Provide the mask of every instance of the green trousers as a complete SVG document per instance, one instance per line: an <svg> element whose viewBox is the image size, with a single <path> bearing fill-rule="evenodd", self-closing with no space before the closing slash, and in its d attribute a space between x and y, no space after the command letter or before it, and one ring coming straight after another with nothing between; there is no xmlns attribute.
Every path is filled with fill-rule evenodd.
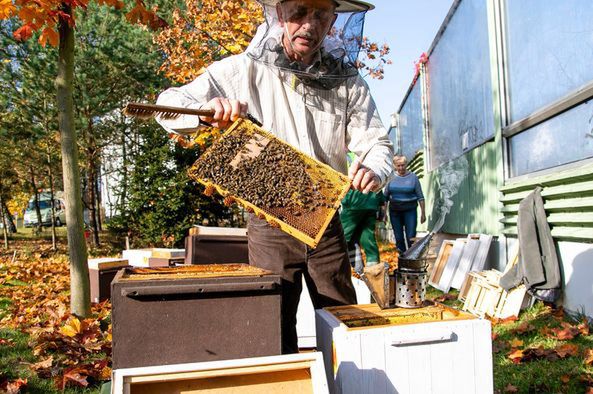
<svg viewBox="0 0 593 394"><path fill-rule="evenodd" d="M378 247L375 236L376 210L357 210L341 209L340 217L344 231L345 238L349 248L353 248L353 245L358 242L360 246L365 252L367 265L373 265L379 263L380 260Z"/></svg>

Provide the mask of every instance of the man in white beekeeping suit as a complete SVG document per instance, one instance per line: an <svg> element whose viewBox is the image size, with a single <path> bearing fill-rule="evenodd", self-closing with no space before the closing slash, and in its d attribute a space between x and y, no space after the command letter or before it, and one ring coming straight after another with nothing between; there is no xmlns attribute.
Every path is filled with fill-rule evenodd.
<svg viewBox="0 0 593 394"><path fill-rule="evenodd" d="M169 131L186 132L196 130L206 123L224 129L240 116L248 112L263 123L263 128L294 147L343 173L347 172L346 152L353 152L358 159L351 166L348 174L352 182L352 188L366 193L379 190L392 170L393 149L368 88L354 64L359 54L365 13L373 8L371 4L356 0L260 0L267 21L259 27L256 35L245 52L214 63L194 81L184 86L168 89L159 96L157 104L190 108L215 109L213 117L181 116L175 119L159 119L160 124ZM304 276L315 308L356 303L346 245L338 214L333 219L315 250L251 214L248 223L249 258L252 265L270 270L282 276L282 353L297 352L296 314Z"/></svg>

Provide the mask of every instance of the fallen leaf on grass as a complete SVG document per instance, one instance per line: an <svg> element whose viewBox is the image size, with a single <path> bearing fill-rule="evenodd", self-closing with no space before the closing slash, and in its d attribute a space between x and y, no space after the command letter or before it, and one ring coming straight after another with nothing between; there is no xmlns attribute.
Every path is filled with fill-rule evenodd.
<svg viewBox="0 0 593 394"><path fill-rule="evenodd" d="M14 346L14 342L10 339L8 339L0 338L0 346L12 347Z"/></svg>
<svg viewBox="0 0 593 394"><path fill-rule="evenodd" d="M577 327L581 335L585 336L589 335L590 331L589 323L588 322L586 318L583 319L583 320Z"/></svg>
<svg viewBox="0 0 593 394"><path fill-rule="evenodd" d="M585 390L585 394L593 394L593 387L587 387L586 392Z"/></svg>
<svg viewBox="0 0 593 394"><path fill-rule="evenodd" d="M504 388L504 392L509 393L514 393L518 392L518 388L512 385L513 384L509 384Z"/></svg>
<svg viewBox="0 0 593 394"><path fill-rule="evenodd" d="M493 353L498 353L503 351L507 351L509 347L507 342L505 341L494 341L492 345L492 349Z"/></svg>
<svg viewBox="0 0 593 394"><path fill-rule="evenodd" d="M34 371L38 371L36 370L51 368L51 367L53 363L53 356L51 356L46 359L30 365L30 369Z"/></svg>
<svg viewBox="0 0 593 394"><path fill-rule="evenodd" d="M17 394L21 392L21 388L25 388L27 384L27 379L25 379L17 378L17 379L10 381L6 381L4 384L0 385L0 389L2 389L4 393L9 394Z"/></svg>
<svg viewBox="0 0 593 394"><path fill-rule="evenodd" d="M564 374L566 375L562 375L560 379L564 384L565 382L565 384L570 382L571 378L571 377L572 376Z"/></svg>
<svg viewBox="0 0 593 394"><path fill-rule="evenodd" d="M80 333L81 331L81 323L79 319L74 316L73 316L68 319L64 326L60 327L59 331L64 335L69 337L73 337Z"/></svg>
<svg viewBox="0 0 593 394"><path fill-rule="evenodd" d="M84 387L88 386L88 380L87 382L88 372L86 369L79 367L73 367L64 371L63 375L56 377L56 385L58 389L62 390L69 385L74 386Z"/></svg>
<svg viewBox="0 0 593 394"><path fill-rule="evenodd" d="M516 338L513 338L509 343L512 348L516 348L521 347L525 344L524 343L523 341Z"/></svg>
<svg viewBox="0 0 593 394"><path fill-rule="evenodd" d="M459 297L457 295L446 293L443 294L435 298L434 301L439 302L443 302L449 300L455 300Z"/></svg>
<svg viewBox="0 0 593 394"><path fill-rule="evenodd" d="M561 358L565 358L569 356L577 356L579 353L579 348L577 345L573 344L563 344L563 345L556 347L554 350L559 357Z"/></svg>
<svg viewBox="0 0 593 394"><path fill-rule="evenodd" d="M511 316L503 319L497 318L493 318L492 317L491 322L493 325L506 324L517 321L519 317L515 316Z"/></svg>
<svg viewBox="0 0 593 394"><path fill-rule="evenodd" d="M584 355L584 361L585 365L593 365L593 349L589 348L591 349L586 349Z"/></svg>
<svg viewBox="0 0 593 394"><path fill-rule="evenodd" d="M524 353L523 350L513 350L508 356L508 357L513 363L518 364L522 361L524 357Z"/></svg>
<svg viewBox="0 0 593 394"><path fill-rule="evenodd" d="M531 324L528 322L522 322L521 324L512 330L510 331L517 334L523 334L535 330L535 327Z"/></svg>
<svg viewBox="0 0 593 394"><path fill-rule="evenodd" d="M557 339L562 340L569 340L580 334L580 330L576 327L568 323L562 321L561 326L562 324L562 329L552 329L552 331L555 335Z"/></svg>
<svg viewBox="0 0 593 394"><path fill-rule="evenodd" d="M553 316L558 319L563 319L565 315L564 310L562 306L560 306L556 308L553 308L551 312L552 316Z"/></svg>

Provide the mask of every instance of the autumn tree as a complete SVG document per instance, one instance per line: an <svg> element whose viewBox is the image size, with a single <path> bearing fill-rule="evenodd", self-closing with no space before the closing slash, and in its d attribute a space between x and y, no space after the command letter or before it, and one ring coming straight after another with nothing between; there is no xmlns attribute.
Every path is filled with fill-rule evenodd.
<svg viewBox="0 0 593 394"><path fill-rule="evenodd" d="M57 96L56 104L60 134L69 254L70 258L71 292L71 309L74 314L87 317L90 313L90 294L87 261L87 253L83 230L84 225L81 192L80 175L73 103L74 57L74 32L76 25L76 11L86 9L89 0L46 0L42 1L32 0L0 0L0 19L16 18L23 24L13 33L17 39L25 41L32 37L35 32L39 32L38 39L40 44L57 46L57 74L55 81ZM134 23L143 23L153 28L163 27L166 23L156 15L156 9L147 10L142 0L136 0L127 14L127 19ZM119 9L125 7L125 2L118 0L95 0L100 5L107 5Z"/></svg>

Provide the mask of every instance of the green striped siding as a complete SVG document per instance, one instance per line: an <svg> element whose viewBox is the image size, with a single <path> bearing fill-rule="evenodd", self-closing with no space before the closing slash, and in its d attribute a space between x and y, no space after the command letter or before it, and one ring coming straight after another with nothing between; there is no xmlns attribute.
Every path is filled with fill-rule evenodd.
<svg viewBox="0 0 593 394"><path fill-rule="evenodd" d="M503 205L501 210L502 216L500 220L503 226L502 233L510 235L516 235L517 212L520 200L530 193L537 185L543 186L542 197L553 237L557 239L593 241L593 164L587 164L578 168L553 173L516 182L508 182L501 190L502 196L500 200Z"/></svg>

